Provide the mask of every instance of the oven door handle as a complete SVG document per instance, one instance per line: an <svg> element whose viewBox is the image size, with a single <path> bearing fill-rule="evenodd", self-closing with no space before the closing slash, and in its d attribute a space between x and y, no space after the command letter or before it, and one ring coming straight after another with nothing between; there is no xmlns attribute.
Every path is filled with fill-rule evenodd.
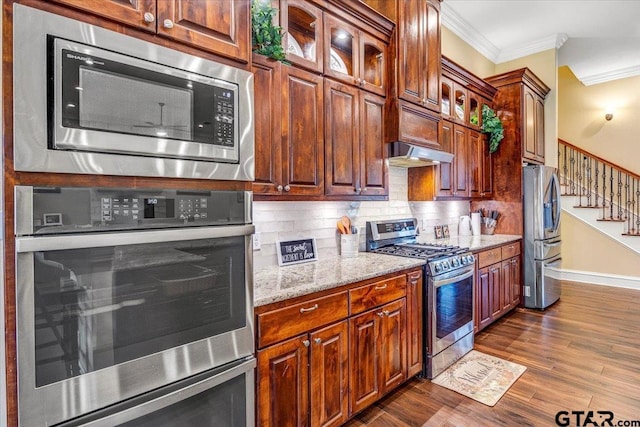
<svg viewBox="0 0 640 427"><path fill-rule="evenodd" d="M459 274L459 271L449 272L444 278L438 279L437 276L433 278L433 286L436 288L460 281L474 276L474 270L473 268L466 271L465 273ZM450 274L454 272L456 274Z"/></svg>
<svg viewBox="0 0 640 427"><path fill-rule="evenodd" d="M255 232L255 225L241 225L239 226L202 227L181 228L149 231L91 233L70 235L66 234L52 236L32 237L18 237L15 242L16 252L21 253L28 253L40 251L64 250L129 245L169 242L222 238L229 237L248 236Z"/></svg>

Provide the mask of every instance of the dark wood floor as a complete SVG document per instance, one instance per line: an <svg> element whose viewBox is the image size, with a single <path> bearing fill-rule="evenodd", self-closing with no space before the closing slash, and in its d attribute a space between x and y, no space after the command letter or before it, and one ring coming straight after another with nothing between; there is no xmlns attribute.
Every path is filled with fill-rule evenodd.
<svg viewBox="0 0 640 427"><path fill-rule="evenodd" d="M347 427L372 426L556 426L555 416L560 411L594 411L594 421L600 423L605 420L595 411L613 411L615 424L621 420L640 420L640 291L619 288L564 282L560 301L543 312L520 308L475 336L475 349L524 365L527 370L493 408L489 407L422 379L414 379L349 422ZM576 426L574 417L570 425Z"/></svg>

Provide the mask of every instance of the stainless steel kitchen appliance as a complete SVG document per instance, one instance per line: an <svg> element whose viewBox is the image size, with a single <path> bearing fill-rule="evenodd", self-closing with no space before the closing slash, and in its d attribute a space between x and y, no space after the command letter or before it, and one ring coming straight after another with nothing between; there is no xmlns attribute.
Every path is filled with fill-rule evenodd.
<svg viewBox="0 0 640 427"><path fill-rule="evenodd" d="M419 242L417 221L414 217L410 219L375 221L367 222L366 228L367 238L367 251L405 257L417 258L427 260L423 270L425 278L425 287L423 307L424 319L424 366L423 375L430 379L435 377L445 369L471 350L474 344L473 333L474 311L473 296L474 288L475 258L468 249L457 246Z"/></svg>
<svg viewBox="0 0 640 427"><path fill-rule="evenodd" d="M251 235L254 231L251 215L251 193L234 191L201 191L144 189L18 186L15 191L15 215L18 408L20 425L52 425L63 422L112 426L129 420L137 426L161 416L176 420L177 425L218 426L252 425L254 421L254 346ZM213 411L213 416L196 418L199 413ZM215 402L225 402L218 411ZM187 423L190 419L210 422ZM183 413L186 407L193 417Z"/></svg>
<svg viewBox="0 0 640 427"><path fill-rule="evenodd" d="M199 178L251 181L254 177L253 78L250 72L174 50L88 24L15 3L13 11L14 51L13 73L14 83L14 166L19 171Z"/></svg>
<svg viewBox="0 0 640 427"><path fill-rule="evenodd" d="M523 256L524 272L524 306L530 308L545 309L559 299L561 292L559 280L549 275L549 268L561 268L560 203L560 187L555 168L541 165L530 165L523 168L524 207L524 252Z"/></svg>

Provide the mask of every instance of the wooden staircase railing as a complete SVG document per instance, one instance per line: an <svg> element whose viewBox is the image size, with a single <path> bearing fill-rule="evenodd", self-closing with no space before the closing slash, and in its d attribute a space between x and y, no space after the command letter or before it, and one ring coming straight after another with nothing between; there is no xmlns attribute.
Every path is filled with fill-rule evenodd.
<svg viewBox="0 0 640 427"><path fill-rule="evenodd" d="M563 140L558 139L558 172L563 195L576 196L577 208L594 208L602 210L599 221L613 221L625 223L623 235L640 236L640 175L612 163L571 144Z"/></svg>

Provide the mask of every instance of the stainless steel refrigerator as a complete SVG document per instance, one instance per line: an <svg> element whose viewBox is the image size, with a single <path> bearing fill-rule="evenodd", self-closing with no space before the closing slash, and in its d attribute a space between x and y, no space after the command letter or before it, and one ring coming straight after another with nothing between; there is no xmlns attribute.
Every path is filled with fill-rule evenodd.
<svg viewBox="0 0 640 427"><path fill-rule="evenodd" d="M559 299L561 293L559 280L550 276L550 268L559 268L561 264L560 207L560 187L555 167L536 165L528 165L523 168L524 208L524 255L523 259L524 269L524 306L530 308L545 309Z"/></svg>

